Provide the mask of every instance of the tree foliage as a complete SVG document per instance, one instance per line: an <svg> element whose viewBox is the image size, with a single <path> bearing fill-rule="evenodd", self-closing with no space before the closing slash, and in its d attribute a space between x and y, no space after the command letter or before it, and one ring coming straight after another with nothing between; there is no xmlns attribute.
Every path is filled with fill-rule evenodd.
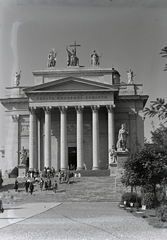
<svg viewBox="0 0 167 240"><path fill-rule="evenodd" d="M167 182L167 155L163 152L159 152L153 145L147 144L143 147L143 148L138 151L137 151L131 155L125 163L124 167L125 171L123 176L122 181L126 186L141 186L145 187L149 185L153 187L154 188L157 184L161 184L165 182Z"/></svg>
<svg viewBox="0 0 167 240"><path fill-rule="evenodd" d="M122 178L122 182L127 186L135 187L137 186L148 187L152 189L155 189L156 185L159 184L163 184L167 182L167 147L166 149L167 143L167 128L161 124L160 128L156 129L152 134L152 139L153 143L151 144L146 143L143 148L138 145L134 147L127 160L125 161L124 168L125 169L124 174Z"/></svg>
<svg viewBox="0 0 167 240"><path fill-rule="evenodd" d="M161 50L160 54L162 54L162 58L163 57L167 58L167 47L165 47L162 49ZM165 64L165 68L164 71L167 71L167 64Z"/></svg>
<svg viewBox="0 0 167 240"><path fill-rule="evenodd" d="M144 113L144 114L149 116L150 117L154 117L156 115L158 116L159 120L163 120L167 118L167 104L164 99L160 98L157 98L155 101L151 101L151 103L150 108L145 108ZM161 50L160 55L161 53L162 57L167 58L167 47L165 47L162 49ZM164 71L167 71L167 64L165 64L165 67Z"/></svg>
<svg viewBox="0 0 167 240"><path fill-rule="evenodd" d="M160 98L158 98L154 101L151 101L151 103L150 108L145 108L144 111L145 116L148 115L150 117L158 116L159 120L163 120L167 118L167 104L164 99Z"/></svg>
<svg viewBox="0 0 167 240"><path fill-rule="evenodd" d="M159 128L158 128L155 130L151 132L152 136L151 138L153 143L154 143L154 145L159 152L162 152L167 155L167 127L166 127L162 124L160 124Z"/></svg>

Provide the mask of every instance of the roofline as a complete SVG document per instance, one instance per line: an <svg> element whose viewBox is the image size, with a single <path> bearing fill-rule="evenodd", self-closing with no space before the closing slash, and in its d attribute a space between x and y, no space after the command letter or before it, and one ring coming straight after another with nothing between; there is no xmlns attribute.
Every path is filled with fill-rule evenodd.
<svg viewBox="0 0 167 240"><path fill-rule="evenodd" d="M42 70L36 70L32 72L34 76L43 76L52 75L56 75L56 76L60 74L62 75L62 73L66 75L67 74L72 74L70 73L79 74L86 73L86 72L90 74L92 73L93 74L98 73L103 75L106 74L110 74L114 73L115 69L113 71L113 68L102 68L98 66L99 67L86 67L76 66L74 67L58 68Z"/></svg>

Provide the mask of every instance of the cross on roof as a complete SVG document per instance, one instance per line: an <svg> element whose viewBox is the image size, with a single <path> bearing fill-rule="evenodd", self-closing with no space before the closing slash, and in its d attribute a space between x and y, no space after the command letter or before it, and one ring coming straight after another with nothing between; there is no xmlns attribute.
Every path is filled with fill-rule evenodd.
<svg viewBox="0 0 167 240"><path fill-rule="evenodd" d="M74 50L76 54L76 47L82 46L78 44L77 45L75 40L73 45L70 45L70 47L74 47Z"/></svg>

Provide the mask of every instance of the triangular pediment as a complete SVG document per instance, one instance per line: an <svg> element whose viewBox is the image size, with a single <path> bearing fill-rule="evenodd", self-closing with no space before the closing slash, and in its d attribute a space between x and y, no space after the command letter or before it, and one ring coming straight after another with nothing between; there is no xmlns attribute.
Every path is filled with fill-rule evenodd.
<svg viewBox="0 0 167 240"><path fill-rule="evenodd" d="M98 90L96 91L102 90L100 91L107 90L116 90L112 85L98 82L91 80L73 77L66 77L68 78L64 78L57 80L53 80L49 82L38 85L24 89L24 90L26 93L31 92L48 92L73 91L94 91Z"/></svg>

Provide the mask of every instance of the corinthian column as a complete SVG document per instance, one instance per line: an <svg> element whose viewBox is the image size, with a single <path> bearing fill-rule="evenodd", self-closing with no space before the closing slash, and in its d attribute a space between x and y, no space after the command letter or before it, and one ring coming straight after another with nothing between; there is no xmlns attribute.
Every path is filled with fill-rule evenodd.
<svg viewBox="0 0 167 240"><path fill-rule="evenodd" d="M85 107L81 106L76 106L75 109L76 107L77 115L77 170L82 170L83 168L83 108Z"/></svg>
<svg viewBox="0 0 167 240"><path fill-rule="evenodd" d="M36 160L37 162L36 155L37 144L36 131L36 121L35 108L33 107L29 107L29 117L30 115L29 119L30 123L29 121L29 169L30 171L34 170L35 167L36 169Z"/></svg>
<svg viewBox="0 0 167 240"><path fill-rule="evenodd" d="M96 170L100 169L99 166L99 120L98 111L100 106L91 106L92 112L92 117L93 133L93 140L92 138L93 142L93 169L91 170Z"/></svg>
<svg viewBox="0 0 167 240"><path fill-rule="evenodd" d="M61 120L60 118L61 125L60 134L60 164L61 170L66 170L68 165L67 158L67 122L66 111L68 107L66 106L60 106L59 109L61 114L60 116Z"/></svg>
<svg viewBox="0 0 167 240"><path fill-rule="evenodd" d="M110 151L113 147L115 150L115 138L114 123L114 111L115 105L107 105L106 107L108 111L108 151L109 149L108 158L108 163L109 165L113 162L112 161L110 154Z"/></svg>
<svg viewBox="0 0 167 240"><path fill-rule="evenodd" d="M51 164L51 107L44 107L45 115L45 136L44 149L45 147L44 152L44 166L47 167L52 167L50 166Z"/></svg>

